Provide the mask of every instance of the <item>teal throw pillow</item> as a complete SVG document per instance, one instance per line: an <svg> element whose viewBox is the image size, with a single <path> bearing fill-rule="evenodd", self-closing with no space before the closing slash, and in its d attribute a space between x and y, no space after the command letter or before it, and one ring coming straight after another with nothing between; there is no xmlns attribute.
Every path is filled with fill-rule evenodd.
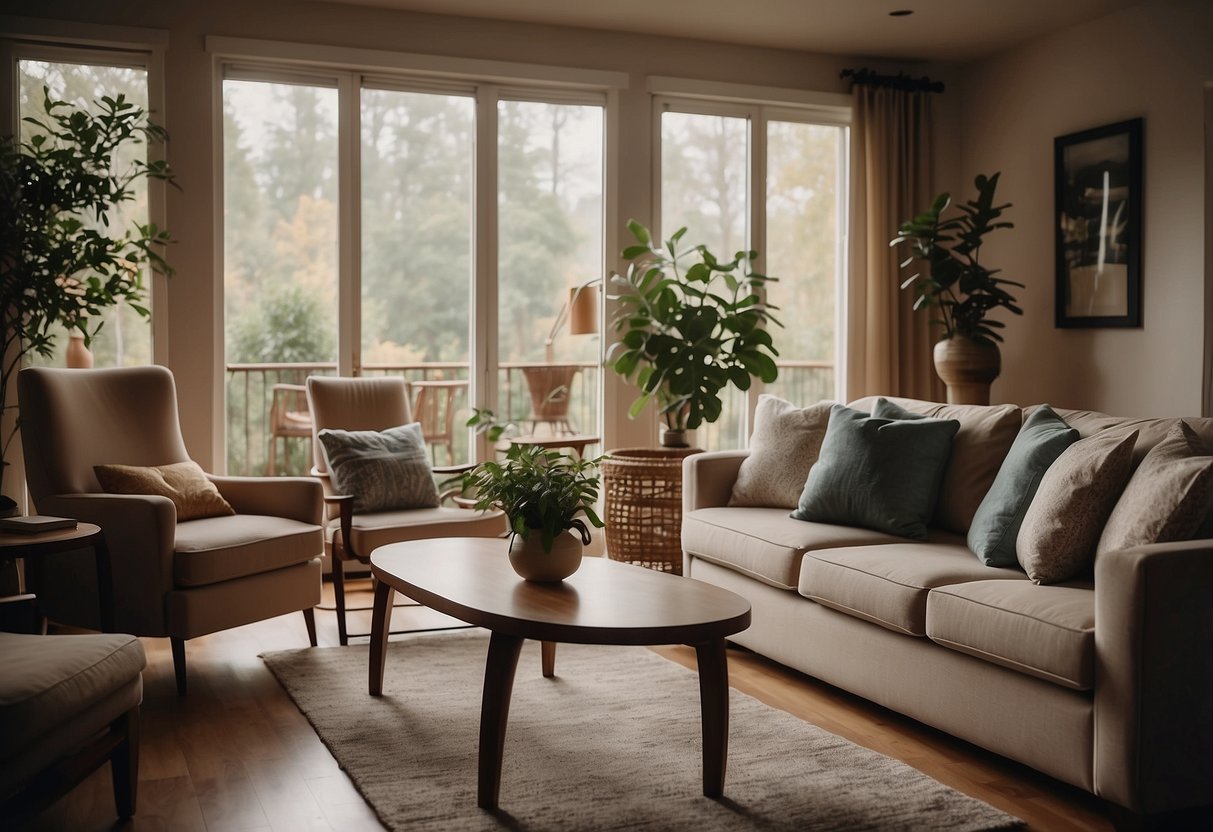
<svg viewBox="0 0 1213 832"><path fill-rule="evenodd" d="M910 420L882 418L838 404L831 409L830 419L818 459L810 471L794 519L861 527L917 539L927 538L927 525L934 512L943 471L949 458L953 438L959 428L959 421L928 418Z"/></svg>
<svg viewBox="0 0 1213 832"><path fill-rule="evenodd" d="M1031 414L1021 428L986 495L979 506L967 534L967 545L984 564L997 567L1017 567L1016 540L1024 518L1046 471L1067 448L1079 439L1079 432L1071 427L1047 405L1042 405Z"/></svg>
<svg viewBox="0 0 1213 832"><path fill-rule="evenodd" d="M918 420L928 418L923 414L912 412L883 397L878 397L872 412L872 416L883 419L898 420Z"/></svg>

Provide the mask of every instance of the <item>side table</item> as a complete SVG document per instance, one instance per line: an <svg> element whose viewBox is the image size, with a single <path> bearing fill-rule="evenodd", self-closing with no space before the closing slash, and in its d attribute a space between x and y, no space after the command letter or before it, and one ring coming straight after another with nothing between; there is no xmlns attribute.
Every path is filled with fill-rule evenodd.
<svg viewBox="0 0 1213 832"><path fill-rule="evenodd" d="M510 445L537 446L548 450L555 449L569 448L580 458L584 457L585 447L599 442L599 436L584 434L528 434L509 438Z"/></svg>
<svg viewBox="0 0 1213 832"><path fill-rule="evenodd" d="M84 548L92 548L95 556L98 584L100 623L102 632L114 632L114 613L112 572L109 552L101 528L95 524L80 522L75 529L50 531L34 534L0 533L0 559L23 559L35 578L33 585L39 587L43 578L43 558L47 555Z"/></svg>

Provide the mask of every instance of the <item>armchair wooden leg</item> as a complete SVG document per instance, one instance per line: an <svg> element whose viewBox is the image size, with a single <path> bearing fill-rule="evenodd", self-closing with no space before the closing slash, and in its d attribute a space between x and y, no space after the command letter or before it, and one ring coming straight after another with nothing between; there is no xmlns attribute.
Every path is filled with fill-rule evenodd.
<svg viewBox="0 0 1213 832"><path fill-rule="evenodd" d="M332 573L335 601L335 609L338 629L339 643L342 647L348 645L348 638L346 620L344 581L344 561L338 558L332 558Z"/></svg>
<svg viewBox="0 0 1213 832"><path fill-rule="evenodd" d="M113 723L113 730L122 735L122 740L112 753L110 758L114 798L118 816L124 820L133 816L136 812L139 757L139 707L134 707Z"/></svg>
<svg viewBox="0 0 1213 832"><path fill-rule="evenodd" d="M311 647L316 647L318 643L314 608L305 608L302 611L304 617L310 644Z"/></svg>
<svg viewBox="0 0 1213 832"><path fill-rule="evenodd" d="M171 637L170 639L174 668L176 682L177 692L179 696L185 696L187 692L187 685L185 651L185 640L181 638Z"/></svg>

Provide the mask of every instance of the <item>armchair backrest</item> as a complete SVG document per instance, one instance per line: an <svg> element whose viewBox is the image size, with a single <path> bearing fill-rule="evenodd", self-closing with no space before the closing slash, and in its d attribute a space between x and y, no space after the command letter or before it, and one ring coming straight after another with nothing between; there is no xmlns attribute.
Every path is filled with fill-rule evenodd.
<svg viewBox="0 0 1213 832"><path fill-rule="evenodd" d="M413 422L404 379L399 377L358 378L313 376L307 379L307 394L313 422L314 461L318 471L327 472L325 455L317 437L320 430L326 429L379 431Z"/></svg>
<svg viewBox="0 0 1213 832"><path fill-rule="evenodd" d="M20 370L17 382L27 483L35 505L44 496L77 493L94 493L102 490L92 468L98 464L161 465L189 460L180 429L174 380L168 368L153 365L139 367L83 370L33 367Z"/></svg>

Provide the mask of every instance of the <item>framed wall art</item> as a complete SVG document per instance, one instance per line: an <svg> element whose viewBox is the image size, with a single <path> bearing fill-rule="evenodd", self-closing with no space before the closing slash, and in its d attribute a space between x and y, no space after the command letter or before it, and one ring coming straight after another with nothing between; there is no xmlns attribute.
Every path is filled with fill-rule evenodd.
<svg viewBox="0 0 1213 832"><path fill-rule="evenodd" d="M1138 118L1055 138L1056 327L1140 327L1142 322L1141 300L1142 154L1143 119Z"/></svg>

